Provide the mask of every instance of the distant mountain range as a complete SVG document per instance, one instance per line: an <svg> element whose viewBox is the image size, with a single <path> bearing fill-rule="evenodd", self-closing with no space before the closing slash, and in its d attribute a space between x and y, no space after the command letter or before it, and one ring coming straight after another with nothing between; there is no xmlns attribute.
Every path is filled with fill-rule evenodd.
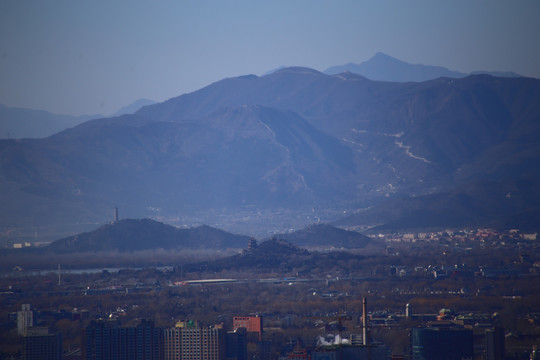
<svg viewBox="0 0 540 360"><path fill-rule="evenodd" d="M8 107L0 104L0 139L44 138L92 119L104 118L101 114L75 116L55 114L46 111ZM144 106L156 103L147 99L139 99L133 103L122 108L111 116L118 116L126 114L132 114Z"/></svg>
<svg viewBox="0 0 540 360"><path fill-rule="evenodd" d="M437 79L441 77L458 78L462 78L471 75L478 75L483 74L501 77L522 77L514 72L500 72L478 71L468 74L450 70L443 67L417 64L411 64L397 59L383 53L379 52L370 59L360 64L355 64L351 63L343 65L331 67L324 71L325 74L334 75L345 72L352 72L363 76L369 79L379 81L402 82L419 82Z"/></svg>
<svg viewBox="0 0 540 360"><path fill-rule="evenodd" d="M139 99L134 102L128 105L123 107L110 116L113 117L124 115L127 114L132 114L139 110L141 108L145 106L152 105L156 103L155 101L147 99Z"/></svg>
<svg viewBox="0 0 540 360"><path fill-rule="evenodd" d="M34 229L61 228L68 224L101 223L109 221L112 207L118 206L126 217L139 218L158 216L180 224L203 214L207 224L226 229L229 221L238 224L252 217L269 216L260 232L281 230L292 225L275 223L276 217L286 212L299 219L322 215L325 222L353 213L341 226L386 226L393 229L458 226L538 226L540 195L537 190L540 185L540 80L528 78L508 78L480 75L406 83L373 81L352 72L328 75L309 68L294 67L282 69L263 77L251 75L225 79L194 92L142 108L134 114L92 120L43 139L0 140L0 220L1 234L25 233L34 234ZM294 223L293 228L301 228L307 224Z"/></svg>
<svg viewBox="0 0 540 360"><path fill-rule="evenodd" d="M102 115L91 115L75 116L54 114L46 111L8 107L0 104L0 139L42 138L46 137L70 127L75 126L91 119L103 117Z"/></svg>

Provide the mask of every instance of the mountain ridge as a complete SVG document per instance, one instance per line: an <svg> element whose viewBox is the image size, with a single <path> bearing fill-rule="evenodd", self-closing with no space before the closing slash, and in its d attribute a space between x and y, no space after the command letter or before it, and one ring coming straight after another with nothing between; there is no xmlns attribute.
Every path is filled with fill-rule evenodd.
<svg viewBox="0 0 540 360"><path fill-rule="evenodd" d="M284 208L306 219L326 211L323 221L334 220L340 212L375 206L386 199L448 194L460 186L491 180L509 181L527 178L532 183L538 183L540 158L538 150L540 107L540 80L528 78L501 78L485 75L473 75L460 79L440 78L424 82L395 83L375 81L353 74L327 75L314 70L295 66L261 77L253 75L224 79L192 93L179 96L162 103L146 106L131 115L92 120L44 139L0 140L0 188L5 204L0 208L4 228L55 226L83 221L101 222L114 206L120 206L129 218L161 216L183 218L195 214L281 213ZM203 223L219 224L221 214ZM296 229L306 226L295 222Z"/></svg>
<svg viewBox="0 0 540 360"><path fill-rule="evenodd" d="M42 110L38 110L14 107L10 107L0 104L0 139L44 138L61 131L67 128L75 126L84 122L95 118L102 117L102 115L86 115L76 116L56 114Z"/></svg>
<svg viewBox="0 0 540 360"><path fill-rule="evenodd" d="M141 108L145 106L156 104L156 102L152 100L143 98L141 98L121 108L114 113L107 117L115 117L127 114L132 114L139 110Z"/></svg>
<svg viewBox="0 0 540 360"><path fill-rule="evenodd" d="M323 71L325 74L332 75L339 74L347 71L361 75L372 80L380 81L401 82L421 82L431 80L442 77L457 78L462 78L471 75L477 75L484 74L502 77L520 77L522 76L513 72L491 71L476 71L469 73L464 73L447 69L441 66L438 66L408 63L381 52L377 52L373 57L359 64L349 63L343 65L333 66Z"/></svg>

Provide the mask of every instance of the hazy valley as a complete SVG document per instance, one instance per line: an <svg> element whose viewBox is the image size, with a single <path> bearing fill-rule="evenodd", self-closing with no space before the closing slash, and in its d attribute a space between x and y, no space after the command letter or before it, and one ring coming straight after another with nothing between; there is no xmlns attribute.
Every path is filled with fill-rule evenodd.
<svg viewBox="0 0 540 360"><path fill-rule="evenodd" d="M424 82L379 82L351 73L328 75L306 68L284 68L264 77L246 76L221 80L200 90L145 107L131 115L92 120L43 139L2 140L0 144L3 240L9 242L9 237L31 240L37 236L47 242L71 233L90 230L110 219L113 207L119 207L123 218L153 218L176 225L206 224L239 233L259 235L299 228L318 221L338 221L342 225L357 227L381 226L388 229L460 227L464 226L535 229L538 218L539 142L540 80L519 77L507 78L477 75L457 79L441 78ZM284 227L284 217L292 224ZM428 208L430 216L421 213Z"/></svg>

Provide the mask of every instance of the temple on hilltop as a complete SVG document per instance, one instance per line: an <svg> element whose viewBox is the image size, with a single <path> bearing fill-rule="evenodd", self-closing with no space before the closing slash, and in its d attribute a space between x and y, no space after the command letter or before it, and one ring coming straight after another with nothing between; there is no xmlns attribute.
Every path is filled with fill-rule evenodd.
<svg viewBox="0 0 540 360"><path fill-rule="evenodd" d="M255 238L251 237L248 242L247 252L248 251L252 251L256 249L258 245L257 242L257 240Z"/></svg>

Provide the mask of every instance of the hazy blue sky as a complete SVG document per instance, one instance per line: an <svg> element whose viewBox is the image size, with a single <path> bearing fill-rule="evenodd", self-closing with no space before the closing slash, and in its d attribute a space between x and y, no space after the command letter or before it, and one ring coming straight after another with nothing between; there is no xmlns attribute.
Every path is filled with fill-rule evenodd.
<svg viewBox="0 0 540 360"><path fill-rule="evenodd" d="M408 62L442 66L459 71L489 70L512 71L528 76L540 78L540 0L484 0L418 1L414 0L334 1L305 0L239 1L119 1L48 1L2 0L0 4L0 103L10 106L25 107L69 114L109 114L141 97L160 101L198 89L222 78L247 74L262 74L281 65L302 65L320 70L350 62L361 63L380 51Z"/></svg>

